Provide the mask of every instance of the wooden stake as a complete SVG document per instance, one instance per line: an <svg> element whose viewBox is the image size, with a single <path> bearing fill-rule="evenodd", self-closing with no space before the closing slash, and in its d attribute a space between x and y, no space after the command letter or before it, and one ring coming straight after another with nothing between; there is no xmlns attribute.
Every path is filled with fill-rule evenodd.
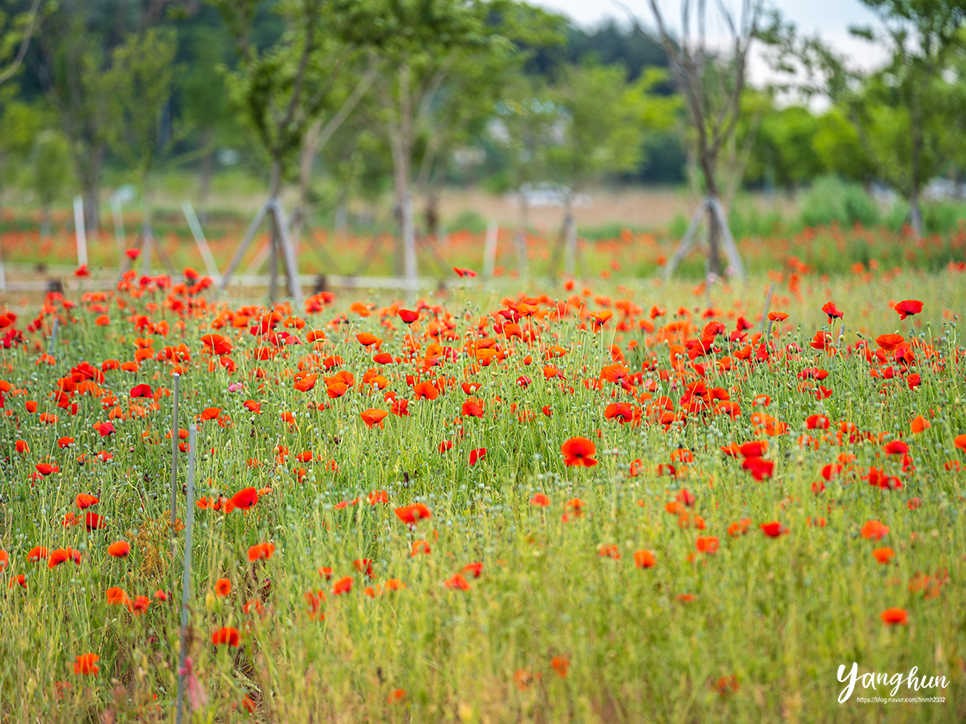
<svg viewBox="0 0 966 724"><path fill-rule="evenodd" d="M126 237L123 220L122 207L119 199L112 199L111 203L115 236L119 257L119 266L123 269L125 261L124 248L126 244Z"/></svg>
<svg viewBox="0 0 966 724"><path fill-rule="evenodd" d="M86 231L85 228L83 200L82 196L76 196L73 203L76 239L78 266L86 265L88 263Z"/></svg>
<svg viewBox="0 0 966 724"><path fill-rule="evenodd" d="M214 278L219 277L219 272L202 228L193 207L189 201L185 200L182 204L182 209L190 229L204 261L208 274Z"/></svg>
<svg viewBox="0 0 966 724"><path fill-rule="evenodd" d="M684 258L690 250L697 231L704 216L707 206L707 199L704 199L696 210L687 229L670 261L665 268L663 276L665 280L669 279Z"/></svg>
<svg viewBox="0 0 966 724"><path fill-rule="evenodd" d="M258 228L261 224L268 210L268 202L259 209L248 228L244 237L235 255L231 261L221 281L220 288L224 292L232 275L240 263Z"/></svg>
<svg viewBox="0 0 966 724"><path fill-rule="evenodd" d="M170 523L173 532L176 524L177 490L177 477L179 442L179 404L180 374L175 373L173 377L172 408L172 450L170 510Z"/></svg>
<svg viewBox="0 0 966 724"><path fill-rule="evenodd" d="M487 226L484 244L483 275L484 278L491 278L495 267L495 263L497 255L497 250L499 226L497 222L491 221Z"/></svg>
<svg viewBox="0 0 966 724"><path fill-rule="evenodd" d="M185 533L185 545L182 584L181 611L181 623L179 657L179 672L177 696L177 723L181 724L183 715L184 675L186 653L186 641L191 591L192 539L194 500L194 489L197 425L193 422L189 427L189 453L186 510Z"/></svg>
<svg viewBox="0 0 966 724"><path fill-rule="evenodd" d="M47 355L49 356L53 356L54 349L56 341L59 324L59 318L55 316L52 328L51 335L49 339Z"/></svg>

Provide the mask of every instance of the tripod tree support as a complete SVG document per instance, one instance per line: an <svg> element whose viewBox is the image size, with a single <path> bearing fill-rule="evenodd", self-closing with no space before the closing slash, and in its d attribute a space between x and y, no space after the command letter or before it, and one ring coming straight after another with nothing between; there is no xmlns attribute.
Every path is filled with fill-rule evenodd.
<svg viewBox="0 0 966 724"><path fill-rule="evenodd" d="M694 243L696 235L702 221L706 215L713 215L721 230L725 252L728 259L729 275L744 279L744 271L740 256L730 231L724 211L718 199L710 196L704 198L692 217L691 221L674 254L664 270L664 280L669 279L691 249Z"/></svg>
<svg viewBox="0 0 966 724"><path fill-rule="evenodd" d="M256 214L248 228L244 237L221 280L220 289L224 291L266 216L271 214L271 238L269 245L272 261L270 268L270 301L274 304L277 287L277 253L280 246L288 284L288 291L296 306L300 306L302 299L301 290L298 279L296 258L288 232L288 224L283 210L277 199L269 198Z"/></svg>

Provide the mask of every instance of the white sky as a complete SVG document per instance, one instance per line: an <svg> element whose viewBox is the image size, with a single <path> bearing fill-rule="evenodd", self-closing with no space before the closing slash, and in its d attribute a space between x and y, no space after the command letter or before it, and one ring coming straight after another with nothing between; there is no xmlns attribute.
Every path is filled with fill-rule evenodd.
<svg viewBox="0 0 966 724"><path fill-rule="evenodd" d="M856 65L867 68L882 63L885 57L883 52L868 42L851 37L848 32L849 25L875 25L876 18L873 13L858 0L770 0L770 5L780 10L784 17L796 25L800 35L812 35L817 32L829 43L850 56ZM570 16L578 25L591 28L610 18L626 23L626 12L609 0L530 0L531 3ZM658 6L664 14L665 20L672 29L679 25L680 11L680 0L657 0ZM626 0L626 4L648 28L655 26L647 0ZM758 59L750 67L752 82L760 82L769 74L763 60ZM716 3L712 1L708 3L709 37L715 35L709 18L717 17ZM740 7L740 0L723 0L724 5L736 12Z"/></svg>

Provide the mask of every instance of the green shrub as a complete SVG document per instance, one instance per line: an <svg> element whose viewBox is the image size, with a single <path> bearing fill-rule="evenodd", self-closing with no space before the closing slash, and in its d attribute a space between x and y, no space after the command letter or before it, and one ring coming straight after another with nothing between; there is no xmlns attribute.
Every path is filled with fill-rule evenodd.
<svg viewBox="0 0 966 724"><path fill-rule="evenodd" d="M826 226L836 222L842 226L850 226L859 223L867 227L874 226L880 223L880 212L877 204L859 184L847 182L835 176L826 176L818 179L802 197L800 216L802 225L806 227Z"/></svg>

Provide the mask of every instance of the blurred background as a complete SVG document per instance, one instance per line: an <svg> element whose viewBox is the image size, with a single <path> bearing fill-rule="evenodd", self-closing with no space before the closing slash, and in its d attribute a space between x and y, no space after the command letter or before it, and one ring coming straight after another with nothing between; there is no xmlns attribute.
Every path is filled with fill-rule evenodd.
<svg viewBox="0 0 966 724"><path fill-rule="evenodd" d="M492 273L620 270L645 275L664 264L705 197L719 198L747 268L771 268L795 258L829 274L871 262L939 267L963 259L966 75L963 9L958 2L854 1L823 5L691 4L692 24L681 25L682 0L612 4L545 0L538 5L510 2L339 0L3 0L0 16L0 242L6 279L30 278L78 261L77 226L83 223L91 269L124 268L126 250L139 249L145 266L224 271L253 217L268 199L279 199L300 272L339 275L445 274L451 266L482 267L488 226L495 243ZM238 263L237 272L264 270L271 227L263 226ZM681 272L701 275L709 266L702 258L685 260ZM199 230L210 246L212 266L196 242ZM576 261L567 258L566 238L573 237Z"/></svg>

